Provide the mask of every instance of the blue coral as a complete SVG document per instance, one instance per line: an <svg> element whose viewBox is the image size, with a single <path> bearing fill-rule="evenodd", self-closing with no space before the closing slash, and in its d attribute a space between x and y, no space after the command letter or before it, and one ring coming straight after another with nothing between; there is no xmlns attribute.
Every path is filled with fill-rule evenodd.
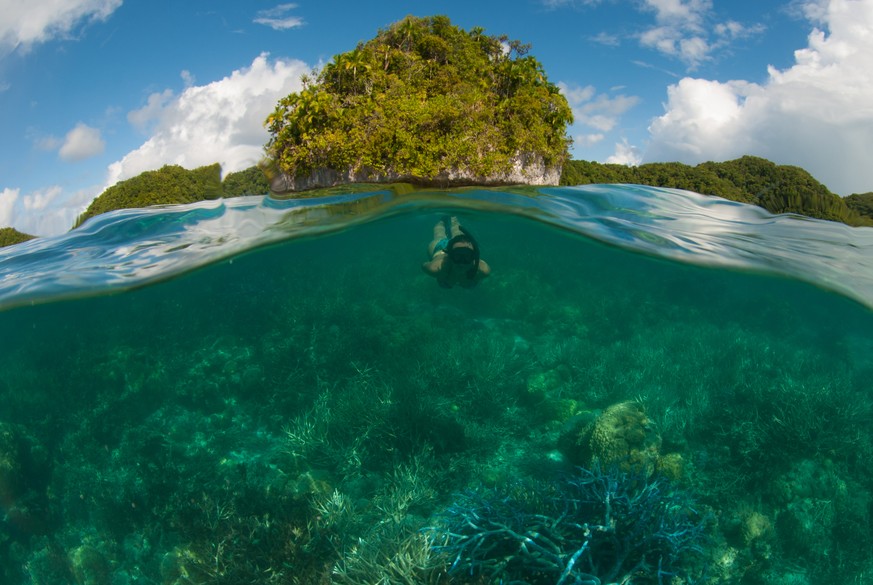
<svg viewBox="0 0 873 585"><path fill-rule="evenodd" d="M662 478L647 479L643 476L625 473L615 468L604 471L594 468L556 482L540 483L520 489L517 485L511 494L488 490L465 494L444 513L439 527L431 529L437 533L440 550L450 556L452 573L464 572L474 577L484 577L501 584L599 585L612 582L666 584L679 576L689 583L696 577L694 565L705 541L704 519L695 510L689 496Z"/></svg>

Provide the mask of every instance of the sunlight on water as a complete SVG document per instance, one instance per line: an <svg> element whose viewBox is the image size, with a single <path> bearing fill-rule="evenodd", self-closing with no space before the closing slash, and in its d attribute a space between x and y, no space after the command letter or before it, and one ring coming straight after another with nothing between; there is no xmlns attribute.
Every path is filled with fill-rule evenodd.
<svg viewBox="0 0 873 585"><path fill-rule="evenodd" d="M630 186L424 192L381 190L313 200L254 198L107 214L60 238L36 240L0 252L0 506L0 584L412 583L647 584L868 584L873 573L873 396L873 324L869 230L789 216L685 192ZM472 290L440 288L421 268L434 225L453 214L474 234L492 274Z"/></svg>

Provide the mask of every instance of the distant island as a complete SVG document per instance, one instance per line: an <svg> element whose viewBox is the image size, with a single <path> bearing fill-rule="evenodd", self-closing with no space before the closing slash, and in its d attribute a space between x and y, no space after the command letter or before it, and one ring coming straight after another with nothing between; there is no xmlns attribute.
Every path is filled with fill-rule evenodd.
<svg viewBox="0 0 873 585"><path fill-rule="evenodd" d="M575 160L565 162L558 184L562 186L626 183L681 189L759 206L773 213L794 213L815 218L840 222L853 226L873 226L873 193L855 194L843 198L835 194L800 167L776 164L766 159L750 156L724 162L707 162L694 166L677 163L650 163L632 167L624 165ZM239 172L230 173L221 181L221 166L217 163L191 170L170 164L156 171L148 171L109 188L92 202L76 223L76 227L92 216L115 209L144 207L152 205L190 203L195 201L247 195L260 195L270 192L270 184L261 167L254 166ZM295 193L295 197L319 196L322 191L312 190L307 192Z"/></svg>
<svg viewBox="0 0 873 585"><path fill-rule="evenodd" d="M677 188L760 206L774 214L793 213L815 218L840 222L853 226L873 226L873 193L855 194L843 198L833 193L803 168L787 165L778 165L766 159L752 156L744 156L738 159L722 162L705 162L692 167L681 163L650 163L632 167L618 164L604 164L582 161L572 161L565 165L560 185L577 185L593 183L631 183L659 187Z"/></svg>
<svg viewBox="0 0 873 585"><path fill-rule="evenodd" d="M230 173L222 180L220 163L189 170L177 165L167 165L156 171L146 171L135 177L119 182L94 199L84 213L79 216L73 227L77 227L91 217L113 210L145 207L155 205L181 204L213 199L251 195L261 195L269 192L269 184L260 167L254 166L239 172Z"/></svg>
<svg viewBox="0 0 873 585"><path fill-rule="evenodd" d="M289 192L360 182L404 182L438 188L468 185L558 184L562 165L569 157L567 127L572 121L572 110L557 86L549 82L541 64L529 53L530 46L509 38L486 35L479 26L467 32L453 25L445 15L422 18L409 16L379 32L375 38L333 58L315 77L304 77L302 90L282 98L266 122L271 135L267 148L268 156L275 162L271 185L274 192Z"/></svg>
<svg viewBox="0 0 873 585"><path fill-rule="evenodd" d="M634 167L577 160L565 162L558 185L568 186L598 183L628 183L682 189L760 206L773 213L793 213L826 220L837 221L853 226L873 226L873 192L854 194L843 198L831 192L806 171L796 166L779 165L762 158L745 156L738 159L719 163L708 162L693 166L677 163L650 163ZM171 164L155 171L148 171L110 187L94 200L76 222L75 228L90 217L117 209L188 203L203 200L251 195L262 195L270 192L269 182L262 169L257 166L229 174L222 180L218 163L190 170ZM0 247L26 241L35 237L8 227L0 228ZM316 190L294 195L298 197L319 196L321 191Z"/></svg>
<svg viewBox="0 0 873 585"><path fill-rule="evenodd" d="M2 227L0 230L0 247L3 247L27 241L36 238L34 236L20 232L10 227Z"/></svg>
<svg viewBox="0 0 873 585"><path fill-rule="evenodd" d="M873 193L855 194L843 198L831 192L806 171L796 166L779 165L759 157L746 156L725 162L708 162L693 166L677 163L649 163L634 167L577 160L566 162L558 182L560 186L625 183L682 189L760 206L773 213L791 213L858 226L873 226ZM263 170L257 166L229 174L221 181L221 166L217 163L191 170L170 164L156 171L148 171L111 187L93 201L76 223L76 227L92 216L115 209L144 207L161 204L178 204L218 198L267 194L271 189ZM296 198L322 195L319 189L296 194Z"/></svg>

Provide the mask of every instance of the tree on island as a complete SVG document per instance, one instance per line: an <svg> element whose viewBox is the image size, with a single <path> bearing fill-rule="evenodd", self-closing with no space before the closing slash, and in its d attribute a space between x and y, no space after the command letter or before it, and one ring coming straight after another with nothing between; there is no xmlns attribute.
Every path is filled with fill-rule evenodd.
<svg viewBox="0 0 873 585"><path fill-rule="evenodd" d="M177 165L166 165L158 170L144 172L132 178L119 182L105 190L102 194L93 200L85 212L80 215L73 227L77 227L89 218L112 210L147 207L147 206L191 203L199 201L246 195L261 195L269 193L269 186L265 176L259 167L255 166L238 172L228 174L222 182L220 163L189 170Z"/></svg>
<svg viewBox="0 0 873 585"><path fill-rule="evenodd" d="M603 164L586 161L572 161L565 165L560 185L577 185L595 183L627 183L690 190L701 194L718 196L735 201L757 205L773 213L793 213L821 219L841 222L854 226L873 226L873 197L867 198L863 195L852 195L845 199L831 192L805 170L795 166L779 165L759 157L745 156L738 159L722 162L706 162L693 167L680 163L649 163L633 167L615 164Z"/></svg>
<svg viewBox="0 0 873 585"><path fill-rule="evenodd" d="M20 232L12 227L2 227L0 230L0 247L3 247L27 241L35 238L35 236Z"/></svg>
<svg viewBox="0 0 873 585"><path fill-rule="evenodd" d="M867 217L873 219L873 191L861 194L852 194L846 197L844 200L849 208L859 214Z"/></svg>
<svg viewBox="0 0 873 585"><path fill-rule="evenodd" d="M565 131L572 120L572 111L558 87L548 81L540 63L528 53L530 47L506 37L488 36L478 27L467 32L455 26L444 16L421 18L410 16L378 32L375 38L333 58L316 76L304 78L304 88L281 99L266 123L271 135L267 148L281 180L272 182L280 190L296 190L360 181L406 181L443 186L480 183L499 184L518 182L543 183L546 174L556 185L571 142Z"/></svg>
<svg viewBox="0 0 873 585"><path fill-rule="evenodd" d="M262 169L258 166L253 166L240 171L228 173L222 181L222 197L232 197L258 195L264 195L270 193L269 183Z"/></svg>

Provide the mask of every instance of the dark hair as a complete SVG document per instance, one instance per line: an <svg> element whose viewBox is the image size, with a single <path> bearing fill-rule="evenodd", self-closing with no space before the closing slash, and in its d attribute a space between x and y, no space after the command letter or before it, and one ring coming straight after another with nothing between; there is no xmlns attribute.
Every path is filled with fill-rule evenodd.
<svg viewBox="0 0 873 585"><path fill-rule="evenodd" d="M480 253L478 245L472 234L462 226L458 226L462 234L454 237L447 243L445 250L452 261L458 264L470 264L472 265L467 274L469 278L473 279L478 271L480 258ZM471 247L464 246L457 248L454 246L459 243L470 243Z"/></svg>

